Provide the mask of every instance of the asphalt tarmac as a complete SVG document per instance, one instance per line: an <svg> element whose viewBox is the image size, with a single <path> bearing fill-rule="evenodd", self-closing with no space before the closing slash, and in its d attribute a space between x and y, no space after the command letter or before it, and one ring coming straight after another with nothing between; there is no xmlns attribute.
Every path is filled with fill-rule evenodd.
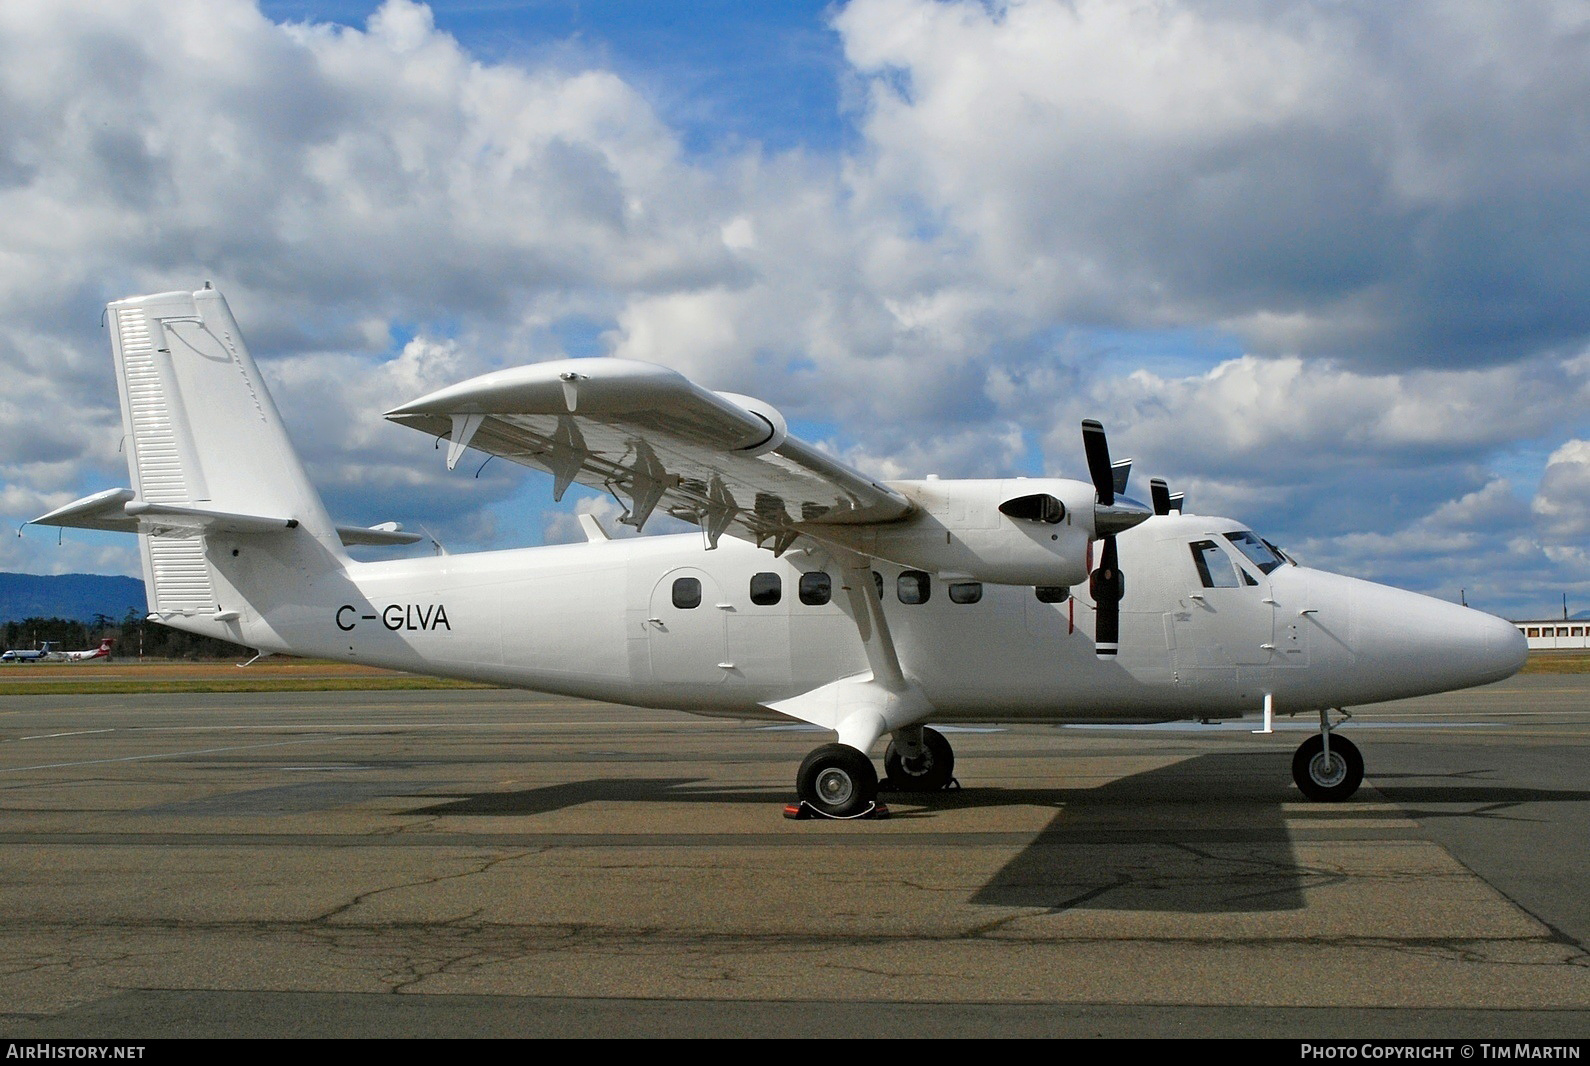
<svg viewBox="0 0 1590 1066"><path fill-rule="evenodd" d="M927 797L889 796L890 819L848 823L785 820L797 764L826 734L493 690L0 698L0 1035L15 1038L584 1036L1224 1036L1485 1039L1590 1038L1590 675L1532 675L1471 692L1359 709L1344 730L1364 752L1369 778L1348 804L1307 803L1290 783L1290 755L1315 724L1288 720L1270 737L1241 726L949 729L962 789Z"/></svg>

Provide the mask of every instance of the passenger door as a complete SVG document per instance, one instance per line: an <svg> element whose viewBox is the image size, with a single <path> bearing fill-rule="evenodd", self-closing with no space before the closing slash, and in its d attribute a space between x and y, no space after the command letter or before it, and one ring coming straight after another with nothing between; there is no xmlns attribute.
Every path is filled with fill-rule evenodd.
<svg viewBox="0 0 1590 1066"><path fill-rule="evenodd" d="M666 683L711 683L723 681L727 675L726 610L720 588L710 575L698 568L680 567L669 572L653 587L646 624L653 680Z"/></svg>

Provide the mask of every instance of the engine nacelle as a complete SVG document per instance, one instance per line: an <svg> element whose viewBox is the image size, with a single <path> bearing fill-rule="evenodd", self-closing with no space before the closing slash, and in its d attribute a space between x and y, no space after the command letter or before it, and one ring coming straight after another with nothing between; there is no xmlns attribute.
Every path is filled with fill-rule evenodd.
<svg viewBox="0 0 1590 1066"><path fill-rule="evenodd" d="M890 482L887 486L909 497L919 508L910 518L894 523L859 526L828 525L823 528L824 539L842 542L865 554L937 574L948 580L973 580L997 584L1069 586L1087 581L1087 546L1094 537L1095 490L1091 484L1073 480L1044 478L992 480L937 480Z"/></svg>
<svg viewBox="0 0 1590 1066"><path fill-rule="evenodd" d="M739 453L748 456L759 456L773 450L783 443L788 435L787 423L783 415L771 405L757 398L726 392L716 392L717 396L739 406L767 425L767 437L738 448Z"/></svg>

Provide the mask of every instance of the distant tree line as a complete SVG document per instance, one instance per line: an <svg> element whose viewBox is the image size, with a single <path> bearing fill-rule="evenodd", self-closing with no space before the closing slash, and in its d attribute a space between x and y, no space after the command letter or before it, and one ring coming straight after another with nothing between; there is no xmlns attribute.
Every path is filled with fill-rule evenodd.
<svg viewBox="0 0 1590 1066"><path fill-rule="evenodd" d="M52 617L35 617L5 623L0 628L5 649L33 649L45 642L54 643L59 650L81 650L95 647L107 636L116 638L111 658L225 659L251 655L251 651L231 642L187 633L147 619L135 608L130 608L119 621L101 612L88 622Z"/></svg>

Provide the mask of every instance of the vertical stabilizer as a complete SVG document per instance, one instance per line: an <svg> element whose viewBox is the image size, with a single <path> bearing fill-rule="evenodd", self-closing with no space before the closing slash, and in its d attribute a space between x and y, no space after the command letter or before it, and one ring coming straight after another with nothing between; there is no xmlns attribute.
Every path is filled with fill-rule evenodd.
<svg viewBox="0 0 1590 1066"><path fill-rule="evenodd" d="M174 292L131 298L109 304L108 317L123 406L129 468L137 502L148 506L285 518L296 524L294 538L313 538L321 549L305 553L321 561L342 559L338 536L287 437L279 415L222 294L208 288L197 292ZM193 528L164 530L141 538L152 610L164 617L223 614L228 585L208 555L213 533Z"/></svg>

